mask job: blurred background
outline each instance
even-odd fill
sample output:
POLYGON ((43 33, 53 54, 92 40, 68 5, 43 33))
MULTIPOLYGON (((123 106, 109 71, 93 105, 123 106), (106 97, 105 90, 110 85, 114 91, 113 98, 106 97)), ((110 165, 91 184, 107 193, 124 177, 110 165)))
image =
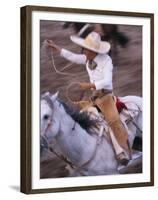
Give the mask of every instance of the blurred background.
MULTIPOLYGON (((109 53, 112 58, 114 66, 113 73, 113 82, 114 94, 117 96, 135 95, 142 96, 142 26, 124 25, 112 25, 106 24, 100 25, 92 24, 92 27, 96 29, 101 35, 103 40, 108 40, 111 45, 111 50, 109 53)), ((59 46, 67 49, 77 53, 81 53, 81 48, 71 42, 70 35, 77 34, 79 28, 82 24, 60 22, 46 21, 42 20, 40 23, 40 90, 41 94, 47 91, 54 93, 54 92, 59 91, 59 97, 68 104, 72 106, 66 96, 67 87, 73 82, 89 82, 88 75, 85 66, 81 65, 73 64, 64 71, 66 73, 70 73, 75 76, 61 75, 57 73, 53 67, 52 62, 52 52, 50 48, 47 48, 44 42, 47 39, 53 40, 59 46)), ((45 152, 41 154, 41 169, 40 173, 41 178, 65 177, 69 174, 65 168, 65 163, 49 152, 45 152)), ((56 53, 53 53, 56 68, 60 71, 66 66, 69 62, 56 53)), ((58 145, 54 141, 52 144, 55 149, 60 152, 58 145)), ((75 91, 76 97, 80 91, 75 91)))

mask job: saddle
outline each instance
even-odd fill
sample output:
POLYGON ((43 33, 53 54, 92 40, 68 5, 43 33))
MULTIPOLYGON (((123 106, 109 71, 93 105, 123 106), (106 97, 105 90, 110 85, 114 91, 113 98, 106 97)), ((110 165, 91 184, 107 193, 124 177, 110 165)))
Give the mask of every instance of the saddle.
POLYGON ((117 109, 120 114, 123 109, 127 110, 127 105, 126 107, 125 103, 122 102, 118 97, 114 97, 117 109))
MULTIPOLYGON (((131 102, 122 102, 119 97, 114 96, 114 100, 118 111, 120 115, 120 118, 125 127, 127 128, 127 124, 135 117, 139 114, 140 111, 138 107, 135 103, 131 102)), ((105 127, 105 124, 104 117, 100 110, 93 102, 94 101, 80 101, 79 104, 80 109, 81 107, 81 112, 88 112, 92 118, 96 118, 100 119, 103 123, 100 124, 98 128, 99 129, 101 128, 102 130, 101 126, 104 126, 104 130, 106 128, 108 127, 108 123, 105 127)), ((135 123, 136 128, 139 129, 139 128, 135 123)), ((103 135, 100 133, 99 131, 99 135, 103 135)), ((105 131, 108 132, 108 130, 105 131)))
MULTIPOLYGON (((118 97, 114 96, 114 98, 118 112, 121 113, 123 109, 128 110, 128 109, 124 102, 121 101, 118 97)), ((81 101, 80 100, 79 105, 81 109, 81 110, 85 110, 85 111, 90 107, 96 107, 93 103, 92 101, 81 101)))

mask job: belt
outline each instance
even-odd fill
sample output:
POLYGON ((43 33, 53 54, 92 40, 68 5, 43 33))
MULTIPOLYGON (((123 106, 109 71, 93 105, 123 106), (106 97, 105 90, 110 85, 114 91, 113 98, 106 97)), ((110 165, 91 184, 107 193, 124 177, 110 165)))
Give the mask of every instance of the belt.
POLYGON ((102 89, 101 88, 100 92, 106 94, 112 93, 112 90, 102 89))
POLYGON ((94 101, 98 98, 100 98, 104 96, 105 95, 112 93, 112 90, 102 89, 100 90, 94 90, 91 97, 91 100, 94 101))

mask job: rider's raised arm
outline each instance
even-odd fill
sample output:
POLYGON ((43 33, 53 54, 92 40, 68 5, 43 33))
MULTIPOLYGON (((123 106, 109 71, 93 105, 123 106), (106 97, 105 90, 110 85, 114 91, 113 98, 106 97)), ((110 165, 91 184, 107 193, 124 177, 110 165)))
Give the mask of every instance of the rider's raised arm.
POLYGON ((66 59, 74 63, 79 64, 86 64, 86 60, 87 60, 85 55, 83 54, 77 54, 63 48, 62 48, 60 52, 60 55, 66 59))
POLYGON ((62 48, 55 43, 54 41, 50 40, 45 40, 46 45, 52 49, 54 51, 58 52, 60 55, 61 56, 70 61, 77 64, 86 64, 86 60, 87 60, 86 56, 83 54, 77 54, 67 50, 63 48, 62 48))

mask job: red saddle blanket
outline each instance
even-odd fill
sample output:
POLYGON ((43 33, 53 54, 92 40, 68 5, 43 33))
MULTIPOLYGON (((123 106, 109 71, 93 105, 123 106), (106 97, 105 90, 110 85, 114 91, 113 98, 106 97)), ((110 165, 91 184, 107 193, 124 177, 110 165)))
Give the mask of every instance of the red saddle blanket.
POLYGON ((119 113, 122 113, 120 112, 124 109, 128 110, 127 109, 126 105, 122 102, 120 100, 117 96, 116 98, 116 106, 119 113))

